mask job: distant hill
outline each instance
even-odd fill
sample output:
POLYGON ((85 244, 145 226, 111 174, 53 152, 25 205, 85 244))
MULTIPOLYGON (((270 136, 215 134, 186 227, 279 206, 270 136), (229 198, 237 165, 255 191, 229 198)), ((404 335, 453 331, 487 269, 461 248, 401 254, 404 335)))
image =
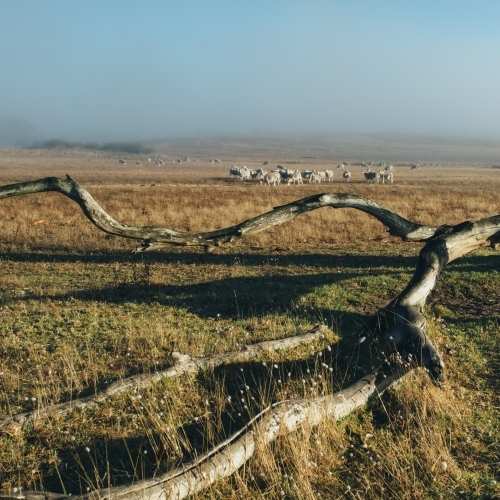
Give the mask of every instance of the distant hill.
POLYGON ((149 142, 157 152, 170 156, 231 157, 279 158, 283 160, 297 160, 299 156, 312 156, 327 160, 336 160, 385 161, 432 162, 460 164, 483 164, 500 162, 500 139, 483 139, 410 135, 368 134, 316 134, 308 135, 243 136, 199 138, 176 138, 149 142))

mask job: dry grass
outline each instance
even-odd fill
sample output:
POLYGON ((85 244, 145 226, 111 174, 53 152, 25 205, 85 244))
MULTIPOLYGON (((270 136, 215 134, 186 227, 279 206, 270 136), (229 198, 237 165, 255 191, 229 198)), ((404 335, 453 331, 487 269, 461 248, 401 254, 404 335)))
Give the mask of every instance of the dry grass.
MULTIPOLYGON (((129 253, 137 243, 105 235, 88 222, 75 204, 57 193, 45 193, 0 201, 0 414, 10 414, 85 394, 120 377, 169 365, 172 349, 196 356, 237 349, 247 343, 301 333, 319 322, 326 322, 338 335, 323 358, 334 368, 333 377, 325 377, 307 349, 268 358, 280 367, 275 371, 256 363, 226 367, 197 376, 165 381, 139 393, 118 396, 97 407, 40 422, 0 436, 0 482, 3 489, 18 487, 77 493, 93 488, 135 481, 166 470, 224 438, 270 401, 332 392, 353 378, 370 364, 352 332, 377 308, 384 305, 408 282, 419 246, 387 238, 383 225, 363 214, 346 210, 319 210, 208 256, 196 249, 177 249, 137 256, 129 253)), ((449 379, 443 390, 432 387, 425 376, 416 372, 403 386, 341 422, 330 422, 281 438, 231 479, 218 482, 204 498, 498 498, 500 452, 498 307, 499 260, 491 251, 482 251, 457 262, 444 274, 429 308, 429 328, 434 341, 446 358, 449 379), (488 308, 467 309, 467 302, 494 301, 488 308)), ((0 185, 68 173, 83 185, 112 216, 128 224, 162 226, 189 231, 217 229, 238 222, 299 198, 323 191, 346 191, 368 196, 408 218, 426 224, 449 224, 499 213, 500 170, 475 167, 424 167, 419 172, 396 166, 396 183, 388 186, 363 184, 360 167, 352 167, 353 181, 348 187, 338 181, 330 185, 281 186, 273 188, 235 181, 227 175, 230 159, 220 168, 201 163, 152 167, 119 166, 116 159, 38 155, 0 155, 0 185)), ((237 160, 252 168, 261 163, 237 160)))

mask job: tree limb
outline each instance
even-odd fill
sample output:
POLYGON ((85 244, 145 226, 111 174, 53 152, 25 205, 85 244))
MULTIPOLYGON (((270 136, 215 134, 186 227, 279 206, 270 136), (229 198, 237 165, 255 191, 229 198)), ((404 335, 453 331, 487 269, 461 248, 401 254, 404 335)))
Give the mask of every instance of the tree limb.
POLYGON ((66 179, 52 177, 0 187, 0 199, 9 197, 48 191, 56 191, 76 202, 90 221, 100 229, 110 234, 133 239, 143 240, 144 244, 135 251, 140 252, 163 247, 167 245, 202 246, 208 251, 218 246, 256 233, 291 220, 301 214, 324 207, 358 209, 373 216, 388 227, 391 235, 400 237, 408 241, 426 241, 438 232, 447 229, 413 223, 372 200, 361 196, 344 193, 330 193, 318 194, 275 208, 271 211, 230 227, 210 232, 189 233, 176 231, 171 229, 151 226, 132 226, 118 222, 105 212, 89 193, 68 175, 66 179))
POLYGON ((111 396, 125 392, 129 390, 143 388, 167 378, 177 377, 187 373, 196 373, 204 369, 217 367, 224 364, 248 361, 269 353, 284 350, 290 350, 302 344, 317 342, 326 336, 333 335, 332 331, 323 325, 319 325, 307 333, 291 337, 248 345, 241 351, 226 352, 198 358, 193 358, 188 355, 175 352, 171 353, 175 364, 165 370, 156 372, 152 374, 140 374, 116 381, 97 394, 72 400, 6 417, 0 420, 0 431, 7 429, 11 431, 15 428, 19 428, 26 423, 50 416, 63 415, 75 409, 82 409, 90 405, 101 403, 111 396))
MULTIPOLYGON (((89 193, 68 176, 66 180, 50 178, 0 188, 0 198, 44 191, 58 191, 78 203, 88 218, 100 229, 115 235, 144 240, 145 244, 140 251, 156 248, 169 244, 202 246, 210 248, 285 222, 302 213, 328 206, 335 208, 355 208, 374 216, 388 227, 391 234, 409 241, 427 241, 419 255, 414 275, 405 289, 374 317, 373 331, 381 336, 380 361, 396 368, 388 374, 379 369, 359 379, 340 393, 310 400, 285 401, 263 411, 248 425, 216 448, 203 455, 181 469, 169 472, 158 478, 145 480, 136 484, 96 491, 78 498, 93 498, 126 499, 141 496, 158 499, 181 499, 205 488, 220 478, 228 476, 240 467, 253 455, 257 437, 264 444, 271 442, 282 432, 292 432, 302 425, 315 425, 328 415, 338 419, 345 416, 398 381, 414 366, 423 366, 428 370, 433 381, 439 384, 443 380, 444 365, 439 354, 426 334, 426 322, 423 312, 428 296, 436 284, 444 267, 450 262, 475 249, 487 245, 498 248, 500 241, 500 215, 476 221, 467 221, 455 226, 425 226, 411 222, 373 201, 362 197, 338 193, 318 194, 280 207, 232 227, 205 233, 182 233, 165 228, 128 226, 112 219, 93 199, 89 193)), ((178 355, 179 372, 196 371, 212 363, 214 358, 202 358, 198 361, 178 355)), ((23 498, 63 498, 53 494, 23 492, 23 498)), ((221 364, 233 360, 229 354, 222 354, 217 358, 221 364)), ((176 366, 171 369, 177 375, 176 366)))

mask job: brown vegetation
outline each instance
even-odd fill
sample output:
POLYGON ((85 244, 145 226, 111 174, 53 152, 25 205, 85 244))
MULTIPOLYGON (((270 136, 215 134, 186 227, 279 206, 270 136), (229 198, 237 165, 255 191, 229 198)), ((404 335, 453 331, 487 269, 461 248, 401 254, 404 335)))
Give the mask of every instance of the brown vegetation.
MULTIPOLYGON (((302 333, 319 321, 326 321, 342 338, 323 354, 336 375, 331 381, 316 378, 322 371, 317 361, 310 362, 307 349, 265 358, 279 366, 275 376, 259 364, 230 366, 176 382, 163 382, 145 391, 115 397, 110 403, 60 418, 50 419, 0 437, 0 473, 4 490, 16 487, 78 493, 148 477, 171 468, 215 443, 268 403, 296 397, 327 394, 353 379, 364 360, 353 361, 360 338, 351 334, 364 320, 364 314, 384 305, 408 280, 419 245, 396 242, 375 219, 353 210, 318 210, 207 256, 196 250, 174 249, 144 257, 128 255, 136 243, 104 235, 84 218, 79 208, 57 193, 45 193, 0 201, 1 321, 4 334, 0 341, 0 405, 2 414, 11 414, 89 393, 119 378, 170 364, 172 349, 194 356, 236 350, 244 344, 302 333), (244 396, 248 409, 235 402, 243 383, 249 387, 244 396)), ((487 481, 494 481, 498 418, 493 348, 498 315, 488 309, 475 326, 458 326, 445 298, 432 304, 428 319, 434 342, 447 351, 457 351, 461 364, 445 359, 455 379, 438 390, 416 373, 401 388, 347 421, 302 428, 297 435, 283 437, 271 448, 262 448, 247 470, 217 484, 209 494, 214 498, 286 497, 291 498, 337 497, 344 494, 369 498, 448 498, 463 490, 474 497, 493 497, 498 490, 487 481), (472 339, 472 332, 492 349, 489 358, 472 339), (471 404, 481 393, 481 412, 471 404)), ((318 192, 343 190, 375 199, 410 220, 430 225, 451 224, 499 213, 500 170, 473 167, 428 167, 416 172, 396 167, 395 185, 365 185, 359 168, 353 167, 351 185, 340 185, 340 174, 335 171, 337 186, 282 186, 275 188, 228 179, 229 160, 222 166, 202 164, 120 167, 116 159, 1 157, 0 185, 68 173, 86 187, 105 210, 120 221, 138 225, 158 225, 186 231, 213 230, 233 224, 289 202, 318 192)), ((487 264, 489 273, 476 277, 442 277, 446 286, 435 294, 444 298, 451 288, 464 295, 478 289, 498 290, 498 274, 487 264)), ((481 268, 471 259, 468 265, 479 272, 481 268)), ((245 162, 252 169, 262 164, 245 162)))

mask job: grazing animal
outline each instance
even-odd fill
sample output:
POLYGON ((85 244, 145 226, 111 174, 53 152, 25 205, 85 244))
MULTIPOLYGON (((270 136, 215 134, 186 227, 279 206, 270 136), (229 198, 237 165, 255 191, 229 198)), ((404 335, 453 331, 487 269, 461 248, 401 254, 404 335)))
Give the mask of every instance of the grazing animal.
POLYGON ((344 165, 343 164, 339 164, 338 166, 337 164, 337 169, 344 169, 344 165))
POLYGON ((121 159, 119 159, 119 163, 125 165, 126 165, 126 164, 125 160, 121 159))
POLYGON ((341 163, 345 166, 348 166, 350 164, 348 162, 344 161, 341 163))
POLYGON ((181 164, 182 162, 182 160, 178 158, 177 161, 178 164, 181 164))
POLYGON ((350 181, 350 179, 351 175, 349 171, 345 170, 343 173, 343 177, 344 181, 345 182, 349 183, 350 181))
POLYGON ((300 171, 296 170, 296 171, 292 173, 290 177, 288 178, 287 183, 288 185, 293 184, 303 184, 302 175, 302 174, 300 171))
POLYGON ((243 180, 250 180, 251 178, 251 172, 246 166, 242 166, 240 170, 240 179, 243 180))
POLYGON ((280 184, 281 179, 281 175, 277 172, 276 171, 272 171, 264 176, 263 181, 260 181, 268 184, 266 185, 271 185, 271 183, 275 186, 280 184))
POLYGON ((239 176, 240 174, 240 168, 235 165, 232 165, 229 171, 229 175, 235 176, 239 176))
POLYGON ((151 162, 152 161, 151 158, 148 158, 148 162, 151 162))
POLYGON ((420 166, 415 164, 416 165, 412 165, 410 169, 412 170, 416 170, 420 169, 420 166))
POLYGON ((380 173, 379 172, 363 171, 362 172, 368 184, 369 183, 374 183, 374 182, 378 183, 380 177, 380 173))
POLYGON ((251 179, 254 180, 259 180, 263 179, 267 172, 261 168, 259 169, 250 171, 251 179))
POLYGON ((293 172, 292 170, 284 168, 282 165, 277 165, 277 168, 271 172, 278 172, 281 177, 281 181, 286 182, 288 182, 288 179, 292 176, 293 172))
POLYGON ((136 160, 136 165, 139 166, 141 166, 141 162, 137 161, 136 160))
POLYGON ((393 182, 393 172, 385 169, 379 172, 380 178, 381 179, 383 184, 384 184, 386 180, 392 184, 393 182))
POLYGON ((326 169, 328 170, 325 170, 326 177, 326 181, 331 182, 333 181, 333 172, 334 171, 326 169))
POLYGON ((316 170, 313 170, 309 178, 309 183, 320 183, 321 181, 319 174, 316 170))
POLYGON ((305 169, 302 173, 302 178, 305 179, 310 179, 311 175, 312 175, 312 171, 306 170, 305 169))
POLYGON ((269 165, 269 161, 264 161, 262 165, 264 166, 269 165))

